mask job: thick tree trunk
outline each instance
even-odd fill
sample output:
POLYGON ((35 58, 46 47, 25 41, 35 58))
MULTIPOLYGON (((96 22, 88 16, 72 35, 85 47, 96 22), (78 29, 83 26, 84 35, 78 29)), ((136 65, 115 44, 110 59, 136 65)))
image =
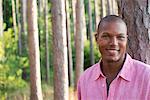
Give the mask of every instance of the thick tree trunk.
POLYGON ((92 27, 92 15, 91 6, 91 2, 90 1, 92 0, 88 0, 88 27, 89 31, 87 32, 89 32, 90 44, 90 61, 91 65, 93 65, 95 61, 94 60, 94 55, 93 44, 93 40, 92 27))
POLYGON ((69 75, 69 86, 73 86, 74 85, 73 82, 74 84, 73 77, 73 68, 72 55, 71 41, 71 37, 70 28, 70 20, 69 7, 69 1, 68 0, 64 1, 66 2, 66 22, 67 36, 67 45, 68 49, 67 47, 68 53, 68 61, 69 75))
POLYGON ((49 46, 48 40, 49 42, 48 35, 48 0, 44 0, 44 20, 45 28, 44 26, 45 30, 44 28, 45 32, 45 54, 46 64, 45 68, 46 66, 46 81, 48 84, 49 80, 49 66, 50 68, 49 63, 49 48, 48 44, 49 46))
POLYGON ((68 70, 67 55, 68 57, 67 52, 66 33, 66 20, 65 5, 65 1, 63 0, 52 0, 52 23, 53 39, 53 52, 54 60, 53 58, 54 64, 54 100, 68 100, 68 70))
POLYGON ((149 17, 150 12, 149 7, 150 9, 150 4, 149 0, 118 0, 118 2, 120 14, 125 21, 126 21, 128 28, 128 51, 133 58, 140 60, 146 63, 150 64, 150 44, 149 46, 150 40, 150 20, 149 22, 150 16, 149 17))
POLYGON ((28 35, 29 51, 29 55, 30 71, 30 82, 31 92, 30 92, 31 94, 30 99, 33 100, 42 100, 42 97, 41 82, 40 65, 40 61, 39 48, 39 44, 38 31, 37 14, 37 4, 36 0, 28 0, 27 3, 28 9, 27 7, 28 13, 27 12, 28 18, 28 35))
POLYGON ((84 30, 83 25, 84 27, 84 21, 83 23, 84 19, 83 20, 84 12, 84 0, 77 0, 76 9, 76 33, 75 40, 76 56, 76 66, 75 71, 76 69, 75 76, 75 88, 76 88, 78 80, 80 76, 83 71, 84 61, 84 44, 83 40, 84 30))

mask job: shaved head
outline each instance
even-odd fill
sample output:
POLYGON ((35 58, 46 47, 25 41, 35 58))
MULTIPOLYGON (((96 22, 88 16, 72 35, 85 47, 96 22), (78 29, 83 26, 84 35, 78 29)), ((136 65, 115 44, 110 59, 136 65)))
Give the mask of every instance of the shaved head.
POLYGON ((109 15, 101 19, 100 23, 99 21, 97 32, 103 27, 105 23, 117 22, 122 23, 126 26, 126 24, 122 18, 116 15, 109 15))
POLYGON ((115 23, 113 22, 117 23, 121 23, 124 24, 127 29, 127 26, 124 20, 120 17, 116 15, 109 15, 105 17, 101 19, 101 20, 98 25, 97 32, 95 35, 96 40, 97 40, 97 36, 99 33, 103 28, 106 24, 111 23, 115 23))

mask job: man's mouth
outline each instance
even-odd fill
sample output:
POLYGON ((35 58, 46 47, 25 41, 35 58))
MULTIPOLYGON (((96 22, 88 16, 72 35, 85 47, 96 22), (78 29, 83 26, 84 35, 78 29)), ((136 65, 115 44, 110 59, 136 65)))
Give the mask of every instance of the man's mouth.
POLYGON ((109 54, 113 55, 119 52, 119 49, 106 49, 109 54))

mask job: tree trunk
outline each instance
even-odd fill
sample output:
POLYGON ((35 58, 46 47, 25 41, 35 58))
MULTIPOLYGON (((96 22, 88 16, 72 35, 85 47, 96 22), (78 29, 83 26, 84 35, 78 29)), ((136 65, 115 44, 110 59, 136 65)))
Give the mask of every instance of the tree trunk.
POLYGON ((94 1, 94 5, 95 17, 95 32, 97 29, 97 27, 100 20, 99 11, 100 13, 99 9, 100 11, 99 7, 99 3, 100 5, 99 1, 95 0, 94 1))
POLYGON ((70 19, 69 8, 69 4, 68 0, 64 1, 66 2, 66 22, 67 26, 66 24, 67 34, 67 45, 68 49, 67 47, 68 53, 68 61, 69 75, 69 86, 73 86, 73 68, 72 55, 71 41, 71 38, 70 33, 71 35, 70 30, 70 19))
POLYGON ((54 100, 68 100, 68 68, 67 55, 67 51, 66 28, 66 20, 65 5, 65 1, 63 0, 52 0, 52 23, 53 39, 53 50, 54 72, 54 100))
POLYGON ((118 11, 117 0, 112 0, 112 14, 118 15, 118 11))
POLYGON ((49 74, 49 66, 50 68, 49 63, 49 48, 48 44, 49 46, 48 40, 49 42, 48 35, 48 0, 44 0, 44 20, 45 28, 44 26, 45 30, 44 28, 45 32, 45 52, 46 66, 46 82, 49 83, 49 77, 50 79, 49 74))
POLYGON ((146 63, 150 64, 150 45, 149 47, 150 39, 150 25, 149 27, 150 21, 149 22, 150 16, 149 17, 150 12, 150 4, 149 0, 118 0, 118 2, 120 14, 125 21, 126 21, 128 29, 128 51, 130 55, 134 58, 142 61, 146 63))
POLYGON ((20 18, 19 7, 19 0, 16 0, 16 14, 18 27, 18 49, 20 57, 22 54, 22 43, 21 30, 20 18))
POLYGON ((72 10, 73 20, 73 27, 74 39, 74 46, 75 44, 75 40, 76 28, 76 0, 71 0, 72 2, 71 1, 72 6, 72 10))
POLYGON ((43 100, 42 98, 41 81, 40 67, 40 63, 39 46, 38 30, 37 15, 37 4, 36 0, 28 0, 27 3, 28 9, 27 7, 28 13, 27 12, 28 18, 28 35, 29 51, 29 56, 30 72, 30 80, 31 94, 30 99, 33 100, 43 100))
POLYGON ((112 13, 112 7, 111 4, 112 6, 111 2, 112 4, 111 0, 107 0, 107 15, 111 15, 112 13))
POLYGON ((3 0, 0 0, 0 29, 1 27, 0 32, 0 38, 3 34, 3 0))
POLYGON ((92 17, 91 4, 91 0, 88 0, 88 27, 89 31, 87 32, 89 32, 90 44, 90 64, 93 65, 95 61, 94 60, 94 55, 93 44, 93 40, 92 27, 92 17))
POLYGON ((16 15, 15 4, 14 0, 10 0, 12 1, 12 11, 13 23, 14 34, 15 38, 17 34, 17 28, 16 19, 16 15))
POLYGON ((27 0, 21 0, 21 36, 20 34, 21 41, 20 39, 21 43, 21 45, 20 43, 22 50, 22 52, 25 52, 26 50, 27 44, 26 39, 27 41, 27 27, 26 29, 27 22, 26 24, 27 20, 26 17, 27 19, 27 10, 26 12, 27 6, 26 8, 27 4, 27 0))
POLYGON ((83 28, 84 24, 83 20, 84 21, 83 17, 84 15, 84 0, 77 0, 76 9, 76 33, 75 40, 76 56, 76 66, 75 71, 76 69, 75 75, 76 73, 75 78, 75 88, 76 88, 78 80, 80 76, 83 71, 84 61, 84 44, 83 40, 84 30, 83 28))
POLYGON ((43 4, 44 0, 38 0, 38 11, 39 17, 41 17, 43 13, 44 5, 43 7, 44 3, 43 4))
POLYGON ((106 1, 105 0, 101 0, 101 18, 105 17, 106 15, 106 1))

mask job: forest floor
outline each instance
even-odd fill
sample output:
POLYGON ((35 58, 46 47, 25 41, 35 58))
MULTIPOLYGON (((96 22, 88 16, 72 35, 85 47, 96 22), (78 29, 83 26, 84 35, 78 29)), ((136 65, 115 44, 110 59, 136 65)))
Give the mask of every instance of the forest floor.
MULTIPOLYGON (((26 88, 22 90, 15 91, 12 93, 8 94, 6 100, 30 100, 29 96, 30 98, 30 90, 28 86, 27 88, 26 88)), ((43 95, 43 100, 54 100, 54 95, 53 88, 52 87, 47 85, 43 85, 42 87, 43 95)), ((69 88, 69 100, 77 100, 76 91, 75 93, 73 88, 69 88)))

